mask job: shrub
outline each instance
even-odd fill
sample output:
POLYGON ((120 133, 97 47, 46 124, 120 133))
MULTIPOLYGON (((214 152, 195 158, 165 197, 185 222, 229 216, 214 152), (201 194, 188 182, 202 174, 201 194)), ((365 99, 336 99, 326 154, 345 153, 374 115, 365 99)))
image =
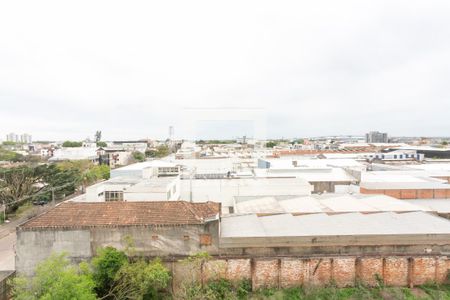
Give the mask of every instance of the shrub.
POLYGON ((219 300, 226 299, 230 299, 233 291, 231 282, 225 279, 218 279, 220 280, 216 280, 208 282, 205 287, 206 294, 208 295, 210 299, 215 299, 219 300))
POLYGON ((86 263, 82 263, 78 267, 71 265, 65 254, 52 254, 49 258, 38 265, 35 271, 35 276, 31 279, 23 277, 17 277, 12 280, 12 294, 14 299, 19 300, 40 299, 44 300, 59 299, 79 299, 92 300, 96 299, 94 291, 94 283, 90 274, 86 263))
POLYGON ((251 292, 252 292, 252 287, 251 280, 247 279, 240 281, 237 287, 237 291, 236 292, 239 299, 246 299, 251 292))
POLYGON ((124 265, 128 263, 128 259, 124 252, 118 250, 113 247, 107 247, 98 250, 97 256, 93 258, 92 262, 93 272, 93 278, 96 284, 96 291, 99 296, 104 296, 108 294, 110 290, 118 272, 124 265))

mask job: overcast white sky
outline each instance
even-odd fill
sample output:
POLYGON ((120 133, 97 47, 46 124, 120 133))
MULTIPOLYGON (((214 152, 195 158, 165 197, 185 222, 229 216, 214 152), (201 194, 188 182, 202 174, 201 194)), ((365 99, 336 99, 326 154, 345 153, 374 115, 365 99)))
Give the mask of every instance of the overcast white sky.
MULTIPOLYGON (((142 1, 0 1, 0 140, 9 132, 30 132, 35 139, 82 139, 101 129, 105 139, 167 138, 169 125, 175 126, 175 137, 188 137, 186 109, 254 109, 265 111, 268 137, 296 137, 316 135, 362 134, 369 130, 386 131, 393 135, 450 135, 450 1, 361 1, 142 1)), ((249 121, 214 122, 207 122, 212 116, 198 114, 197 131, 207 138, 224 138, 253 133, 249 121)))

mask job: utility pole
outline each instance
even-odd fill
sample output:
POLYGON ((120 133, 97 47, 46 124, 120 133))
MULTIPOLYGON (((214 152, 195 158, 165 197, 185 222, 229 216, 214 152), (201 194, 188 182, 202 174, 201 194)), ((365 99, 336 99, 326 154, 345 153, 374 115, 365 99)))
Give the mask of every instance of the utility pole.
POLYGON ((193 202, 193 198, 192 183, 192 178, 195 174, 196 172, 196 167, 194 167, 194 168, 190 170, 189 178, 190 182, 190 202, 193 202))
POLYGON ((54 207, 55 205, 55 198, 54 189, 52 186, 51 190, 52 196, 52 203, 54 207))
POLYGON ((6 220, 6 202, 7 201, 3 200, 3 220, 4 218, 3 222, 7 221, 6 220))

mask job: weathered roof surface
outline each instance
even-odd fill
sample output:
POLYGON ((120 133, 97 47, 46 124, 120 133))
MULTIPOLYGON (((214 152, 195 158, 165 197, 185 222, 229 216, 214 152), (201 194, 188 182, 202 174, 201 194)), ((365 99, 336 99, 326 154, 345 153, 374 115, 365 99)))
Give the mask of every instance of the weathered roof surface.
POLYGON ((301 214, 312 213, 330 213, 361 212, 365 213, 372 212, 387 212, 391 211, 396 212, 429 211, 423 207, 385 195, 341 194, 335 194, 331 194, 300 196, 283 197, 279 196, 252 197, 238 196, 234 196, 235 202, 234 209, 235 213, 242 214, 256 213, 262 214, 285 213, 301 214))
POLYGON ((203 224, 207 218, 215 217, 220 211, 220 204, 212 202, 200 203, 193 203, 182 201, 150 201, 146 202, 110 202, 90 203, 66 202, 59 205, 45 213, 34 218, 20 226, 21 229, 71 227, 112 226, 160 225, 188 225, 203 224))
POLYGON ((373 236, 394 235, 415 235, 450 234, 450 221, 424 212, 395 213, 393 212, 382 212, 369 214, 353 213, 348 213, 333 215, 328 215, 323 213, 295 216, 291 214, 281 214, 266 216, 258 216, 254 214, 235 216, 227 216, 222 218, 221 227, 221 238, 240 238, 263 237, 306 237, 329 236, 352 236, 369 235, 373 236))

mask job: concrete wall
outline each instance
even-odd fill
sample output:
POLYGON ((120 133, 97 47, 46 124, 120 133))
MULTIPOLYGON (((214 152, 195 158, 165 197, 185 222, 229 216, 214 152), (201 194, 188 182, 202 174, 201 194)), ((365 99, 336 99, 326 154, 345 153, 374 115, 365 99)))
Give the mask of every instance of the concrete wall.
POLYGON ((323 192, 330 193, 334 193, 335 191, 335 186, 338 185, 351 185, 352 181, 315 181, 310 183, 313 187, 313 193, 325 193, 323 192))
POLYGON ((137 192, 124 190, 124 201, 175 201, 180 200, 181 182, 179 177, 174 177, 174 180, 169 183, 164 187, 160 189, 162 191, 152 191, 150 190, 141 192, 137 192), (170 198, 168 196, 170 190, 170 198))
POLYGON ((21 274, 31 275, 37 264, 41 261, 49 257, 51 253, 67 252, 70 257, 76 260, 85 259, 89 259, 92 255, 90 244, 91 236, 89 230, 45 231, 21 231, 17 230, 16 253, 16 271, 21 274))
POLYGON ((406 286, 421 285, 431 281, 441 283, 445 282, 450 264, 445 256, 396 256, 378 257, 335 256, 330 257, 301 258, 297 257, 285 258, 270 257, 255 259, 229 258, 215 259, 198 264, 187 265, 181 262, 174 262, 168 264, 173 276, 172 288, 176 293, 183 282, 195 280, 202 283, 219 278, 224 278, 236 282, 243 280, 250 280, 254 290, 266 287, 282 288, 300 286, 322 286, 333 282, 339 287, 348 287, 353 286, 358 282, 374 287, 380 281, 389 286, 406 286))
POLYGON ((363 194, 382 194, 390 196, 399 199, 435 199, 450 198, 450 189, 368 189, 361 187, 359 191, 363 194))
POLYGON ((24 231, 19 228, 17 232, 16 259, 16 269, 19 274, 31 275, 38 262, 47 258, 53 253, 67 252, 69 258, 75 262, 88 259, 95 255, 97 249, 108 246, 124 249, 128 246, 127 239, 131 237, 137 255, 151 257, 184 256, 193 254, 203 250, 215 255, 218 251, 218 221, 203 225, 155 226, 96 227, 80 229, 46 229, 24 231))

